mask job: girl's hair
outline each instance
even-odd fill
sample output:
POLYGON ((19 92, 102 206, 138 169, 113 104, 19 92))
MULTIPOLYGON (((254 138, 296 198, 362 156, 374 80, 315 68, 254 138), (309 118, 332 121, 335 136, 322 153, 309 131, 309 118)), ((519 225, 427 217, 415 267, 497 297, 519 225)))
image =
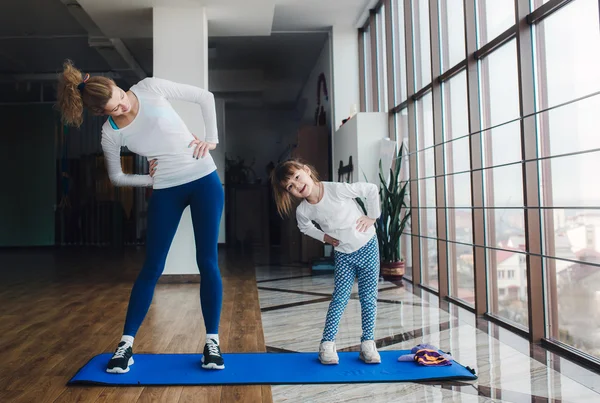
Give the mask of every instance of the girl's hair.
POLYGON ((298 159, 291 159, 280 163, 273 169, 270 176, 276 205, 279 215, 283 218, 288 217, 291 211, 294 198, 286 189, 285 185, 294 174, 297 171, 308 167, 310 171, 310 176, 315 183, 319 183, 318 173, 316 172, 315 168, 302 162, 298 159))
POLYGON ((105 107, 112 96, 113 86, 117 86, 113 80, 102 76, 97 76, 86 79, 70 60, 65 60, 63 67, 63 72, 59 75, 57 97, 57 107, 60 111, 62 116, 62 120, 64 124, 77 127, 81 126, 83 119, 83 108, 86 107, 95 115, 103 115, 105 112, 105 107))

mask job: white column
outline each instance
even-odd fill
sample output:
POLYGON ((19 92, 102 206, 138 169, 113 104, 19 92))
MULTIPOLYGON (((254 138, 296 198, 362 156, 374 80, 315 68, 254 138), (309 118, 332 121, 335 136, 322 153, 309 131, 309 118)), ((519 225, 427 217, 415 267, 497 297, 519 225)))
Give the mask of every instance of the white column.
MULTIPOLYGON (((204 88, 208 88, 208 42, 206 14, 204 8, 177 8, 155 7, 153 11, 153 76, 204 88)), ((190 209, 186 207, 168 255, 164 274, 199 274, 195 256, 195 244, 190 209)), ((204 138, 204 123, 198 106, 190 103, 174 101, 173 105, 191 131, 200 138, 204 138)))
POLYGON ((356 29, 351 26, 333 26, 332 33, 332 52, 333 84, 331 89, 334 108, 333 109, 333 126, 336 131, 341 124, 341 121, 349 116, 353 105, 359 110, 360 95, 359 92, 359 66, 358 43, 358 34, 356 29))

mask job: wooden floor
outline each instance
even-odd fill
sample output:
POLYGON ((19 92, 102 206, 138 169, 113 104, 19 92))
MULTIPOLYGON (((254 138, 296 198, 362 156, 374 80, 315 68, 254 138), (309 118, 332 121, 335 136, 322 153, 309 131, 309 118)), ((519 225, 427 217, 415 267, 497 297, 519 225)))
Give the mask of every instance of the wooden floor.
MULTIPOLYGON (((0 402, 212 402, 272 402, 271 386, 191 387, 94 387, 66 386, 67 381, 94 355, 104 352, 113 352, 120 339, 130 290, 143 259, 143 250, 117 251, 75 248, 58 250, 34 250, 0 251, 0 402)), ((159 284, 149 313, 135 338, 134 353, 202 353, 205 333, 200 307, 198 284, 159 284)), ((265 352, 265 348, 254 268, 250 260, 222 252, 220 260, 224 289, 223 307, 219 332, 222 350, 226 352, 265 352)))

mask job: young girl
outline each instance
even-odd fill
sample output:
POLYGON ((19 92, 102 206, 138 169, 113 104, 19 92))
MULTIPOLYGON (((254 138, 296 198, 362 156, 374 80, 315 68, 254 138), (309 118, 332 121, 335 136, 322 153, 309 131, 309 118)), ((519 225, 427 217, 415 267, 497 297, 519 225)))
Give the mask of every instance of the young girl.
POLYGON ((289 160, 278 165, 271 173, 271 179, 278 211, 282 217, 290 215, 293 198, 302 200, 296 210, 298 226, 302 233, 334 246, 335 267, 333 295, 329 307, 322 339, 319 349, 319 359, 322 364, 338 364, 339 361, 335 345, 335 340, 340 320, 350 297, 355 278, 358 277, 359 300, 361 305, 362 327, 361 348, 359 358, 367 363, 380 363, 380 357, 374 341, 374 332, 376 317, 379 270, 379 256, 378 243, 373 225, 380 214, 380 203, 377 185, 367 183, 346 183, 320 182, 314 168, 295 160, 289 160), (368 216, 363 215, 354 199, 358 197, 366 197, 368 216), (322 231, 315 227, 311 221, 318 223, 322 231))

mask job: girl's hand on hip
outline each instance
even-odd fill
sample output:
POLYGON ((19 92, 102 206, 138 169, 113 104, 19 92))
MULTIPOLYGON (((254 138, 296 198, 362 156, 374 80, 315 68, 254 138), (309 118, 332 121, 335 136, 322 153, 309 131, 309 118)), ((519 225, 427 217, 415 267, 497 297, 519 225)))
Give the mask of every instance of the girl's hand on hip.
POLYGON ((324 238, 324 242, 329 244, 335 247, 339 246, 339 240, 336 239, 326 234, 325 234, 324 238))
POLYGON ((195 139, 188 146, 188 148, 195 146, 195 149, 192 157, 196 159, 200 158, 204 158, 208 153, 208 151, 216 149, 216 143, 207 142, 199 140, 196 136, 192 133, 195 139))
POLYGON ((366 216, 361 216, 357 221, 357 225, 356 229, 360 232, 365 232, 372 226, 373 226, 376 220, 370 218, 366 216))
POLYGON ((149 161, 149 174, 152 178, 155 175, 157 167, 157 160, 155 159, 149 161))

